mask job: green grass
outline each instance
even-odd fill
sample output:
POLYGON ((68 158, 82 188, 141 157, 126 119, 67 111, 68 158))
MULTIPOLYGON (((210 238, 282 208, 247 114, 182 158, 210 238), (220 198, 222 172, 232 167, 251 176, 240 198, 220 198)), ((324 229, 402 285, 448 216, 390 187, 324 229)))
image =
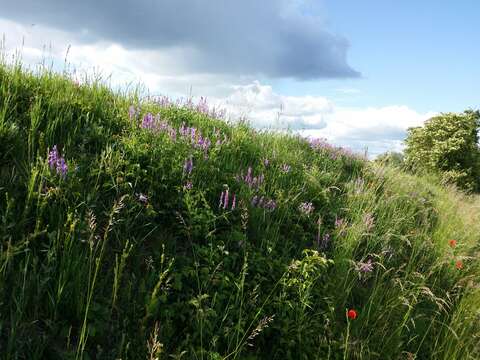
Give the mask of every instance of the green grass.
POLYGON ((379 166, 334 148, 314 148, 299 136, 254 131, 244 123, 230 124, 189 108, 142 101, 134 94, 117 94, 97 80, 78 85, 68 78, 45 71, 32 72, 17 66, 0 65, 0 352, 2 359, 461 359, 480 359, 480 301, 479 274, 480 200, 440 186, 434 178, 410 176, 397 169, 379 166), (177 132, 175 140, 167 132, 141 128, 142 118, 149 111, 177 131, 184 123, 212 141, 209 151, 203 151, 177 132), (69 169, 66 178, 49 167, 47 156, 55 144, 66 160, 69 169), (251 167, 253 176, 264 175, 264 181, 254 188, 237 177, 251 167), (227 189, 236 196, 236 207, 219 208, 220 194, 227 189), (253 196, 275 201, 275 210, 252 204, 253 196), (310 201, 315 209, 309 214, 302 213, 298 206, 310 201), (374 265, 371 272, 359 272, 359 267, 369 261, 374 265), (132 104, 141 109, 137 118, 128 116, 132 104), (185 160, 192 158, 193 172, 184 172, 185 160), (349 321, 346 309, 355 309, 359 317, 349 321), (449 247, 449 239, 457 239, 456 248, 449 247))

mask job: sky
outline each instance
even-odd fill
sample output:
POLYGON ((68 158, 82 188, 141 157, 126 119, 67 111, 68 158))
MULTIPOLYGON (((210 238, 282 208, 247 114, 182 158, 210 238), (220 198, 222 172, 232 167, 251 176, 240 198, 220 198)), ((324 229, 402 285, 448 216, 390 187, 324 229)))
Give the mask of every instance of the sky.
POLYGON ((87 0, 74 2, 57 0, 0 0, 0 33, 4 38, 2 51, 9 58, 19 53, 26 65, 33 67, 46 60, 61 72, 67 63, 77 74, 101 72, 113 87, 130 88, 141 82, 152 94, 161 94, 173 97, 206 96, 210 103, 226 108, 230 118, 246 117, 256 128, 289 129, 305 136, 326 138, 331 143, 375 156, 384 151, 401 151, 408 127, 419 126, 427 119, 441 112, 460 111, 480 108, 480 45, 480 29, 475 18, 480 11, 480 1, 419 0, 241 0, 87 0))

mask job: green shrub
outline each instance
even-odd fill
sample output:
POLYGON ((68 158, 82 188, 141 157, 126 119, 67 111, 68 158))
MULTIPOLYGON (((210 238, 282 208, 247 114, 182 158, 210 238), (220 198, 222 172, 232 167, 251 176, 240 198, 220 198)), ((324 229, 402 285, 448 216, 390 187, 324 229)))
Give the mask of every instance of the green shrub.
POLYGON ((478 132, 480 128, 480 112, 467 110, 463 114, 451 113, 441 114, 426 121, 423 127, 409 128, 406 141, 405 160, 406 166, 415 171, 431 171, 439 173, 445 183, 454 184, 467 191, 480 191, 480 151, 478 145, 478 132))

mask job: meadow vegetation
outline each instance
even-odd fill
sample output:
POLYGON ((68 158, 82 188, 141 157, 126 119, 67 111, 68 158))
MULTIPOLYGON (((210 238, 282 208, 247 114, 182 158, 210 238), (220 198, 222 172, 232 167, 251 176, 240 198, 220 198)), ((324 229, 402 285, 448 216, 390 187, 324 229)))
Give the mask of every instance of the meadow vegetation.
POLYGON ((225 122, 221 111, 209 108, 205 99, 173 103, 166 98, 147 98, 114 92, 100 81, 73 81, 66 76, 46 71, 31 72, 18 65, 0 65, 0 355, 2 359, 411 359, 480 359, 480 267, 479 263, 480 211, 478 198, 438 185, 433 177, 410 175, 393 166, 382 166, 320 140, 309 140, 290 134, 255 131, 243 122, 225 122))

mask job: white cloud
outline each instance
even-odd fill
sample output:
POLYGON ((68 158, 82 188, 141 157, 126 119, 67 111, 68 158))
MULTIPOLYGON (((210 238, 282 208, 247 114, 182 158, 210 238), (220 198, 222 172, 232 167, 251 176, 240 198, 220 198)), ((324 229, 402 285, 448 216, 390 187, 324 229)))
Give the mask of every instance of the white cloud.
POLYGON ((406 106, 396 106, 357 108, 345 108, 336 106, 333 102, 324 97, 304 96, 285 96, 275 93, 271 86, 261 84, 257 81, 249 85, 235 87, 234 93, 227 97, 224 101, 229 112, 237 117, 242 114, 247 116, 255 127, 278 129, 288 128, 298 131, 305 136, 326 138, 330 142, 337 145, 350 147, 355 150, 360 151, 367 149, 371 157, 388 150, 398 151, 402 149, 402 144, 407 128, 420 125, 429 118, 435 115, 435 112, 419 113, 406 106))
MULTIPOLYGON (((40 26, 31 27, 0 19, 0 28, 7 29, 5 45, 5 52, 10 56, 22 49, 23 62, 29 65, 52 61, 56 70, 64 71, 65 56, 69 47, 67 59, 78 72, 91 72, 93 68, 99 73, 110 77, 112 86, 124 86, 128 84, 143 84, 155 94, 159 93, 175 97, 192 95, 197 96, 207 96, 213 104, 225 107, 233 118, 246 117, 256 128, 283 129, 287 128, 297 131, 306 136, 324 137, 333 144, 350 147, 362 152, 366 147, 372 156, 388 150, 400 150, 408 127, 421 125, 423 121, 434 115, 434 112, 420 113, 406 106, 369 107, 365 108, 346 108, 338 106, 329 98, 318 96, 286 96, 275 92, 272 87, 248 77, 234 77, 188 71, 185 56, 189 50, 184 48, 171 48, 167 51, 141 50, 131 50, 110 42, 101 42, 87 45, 70 42, 69 36, 64 32, 40 26), (44 39, 50 39, 50 44, 43 43, 44 39)), ((345 95, 355 96, 356 89, 341 89, 345 95)))

